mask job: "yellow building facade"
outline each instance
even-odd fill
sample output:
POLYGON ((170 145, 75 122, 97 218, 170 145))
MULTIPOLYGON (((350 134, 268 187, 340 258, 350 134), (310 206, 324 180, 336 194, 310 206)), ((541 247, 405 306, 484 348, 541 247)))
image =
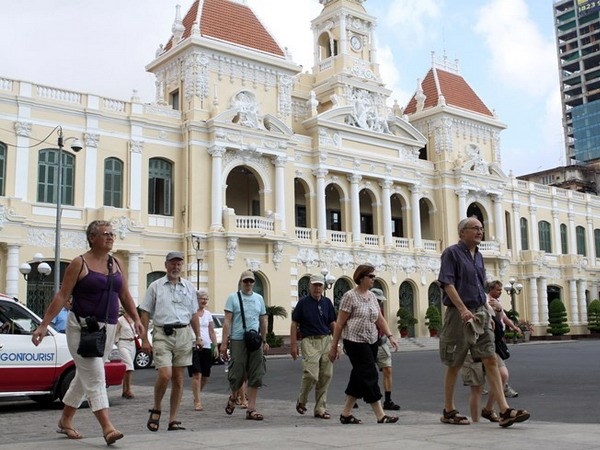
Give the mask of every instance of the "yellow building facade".
MULTIPOLYGON (((387 295, 386 313, 395 330, 395 314, 400 304, 410 309, 419 322, 410 333, 425 337, 424 315, 429 304, 440 304, 441 292, 436 282, 441 251, 458 240, 456 225, 463 216, 477 215, 486 228, 481 248, 490 279, 516 279, 524 288, 515 299, 520 318, 533 322, 537 336, 546 334, 549 301, 560 297, 566 305, 571 333, 587 333, 586 305, 599 294, 600 200, 597 196, 521 181, 502 172, 500 135, 505 125, 485 106, 458 72, 444 61, 434 63, 406 107, 388 106, 390 93, 379 73, 373 32, 377 18, 369 15, 362 0, 320 0, 324 10, 312 22, 315 66, 306 71, 293 62, 246 5, 233 1, 197 0, 185 15, 176 9, 173 34, 146 69, 156 76, 156 100, 148 105, 135 98, 125 101, 0 77, 0 290, 22 299, 39 313, 51 301, 52 278, 37 279, 35 253, 54 269, 58 158, 62 154, 60 253, 62 270, 71 259, 86 251, 85 226, 97 218, 111 221, 117 234, 115 253, 124 263, 133 297, 141 301, 149 283, 163 274, 165 253, 177 249, 186 255, 187 278, 210 291, 210 310, 220 312, 229 293, 236 290, 240 273, 249 268, 257 273, 256 290, 263 294, 268 305, 291 308, 307 288, 309 274, 325 270, 336 279, 326 294, 336 301, 352 286, 352 274, 357 264, 370 263, 376 267, 377 284, 387 295), (34 267, 27 282, 20 276, 19 266, 26 261, 34 267), (84 149, 75 153, 69 148, 70 138, 80 139, 84 149), (56 144, 58 125, 66 138, 62 152, 56 144)), ((289 319, 275 319, 275 333, 288 335, 289 319)))

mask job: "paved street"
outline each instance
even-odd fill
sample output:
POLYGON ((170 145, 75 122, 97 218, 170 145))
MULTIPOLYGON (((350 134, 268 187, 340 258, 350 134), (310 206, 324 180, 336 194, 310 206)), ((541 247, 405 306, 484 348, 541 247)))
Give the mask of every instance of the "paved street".
MULTIPOLYGON (((236 410, 232 416, 225 416, 226 388, 224 366, 215 366, 213 376, 204 395, 205 412, 193 412, 191 392, 186 388, 180 419, 189 431, 175 433, 165 431, 167 418, 163 416, 159 433, 149 433, 145 427, 152 396, 153 370, 139 371, 134 376, 136 398, 132 400, 121 399, 119 389, 110 389, 112 419, 127 436, 119 445, 129 448, 159 448, 172 445, 171 439, 187 441, 176 448, 190 448, 202 441, 211 448, 224 447, 238 442, 246 436, 259 445, 261 434, 256 434, 257 427, 261 430, 262 438, 283 439, 275 448, 290 448, 292 440, 301 439, 294 448, 315 448, 311 439, 337 439, 331 446, 366 447, 360 442, 372 442, 380 427, 371 424, 374 416, 362 402, 356 415, 366 422, 359 430, 341 426, 336 418, 341 406, 348 368, 347 359, 338 361, 330 396, 330 409, 334 418, 330 421, 314 419, 311 414, 300 416, 293 410, 300 373, 300 362, 285 358, 272 358, 267 362, 269 375, 259 397, 259 406, 266 418, 261 424, 244 420, 243 410, 236 410), (199 436, 189 432, 200 432, 199 436)), ((494 424, 483 423, 475 427, 491 437, 490 448, 506 448, 512 438, 531 439, 531 446, 521 443, 520 448, 594 448, 600 440, 600 432, 597 425, 600 420, 599 394, 597 388, 597 375, 600 371, 600 342, 591 340, 553 343, 539 343, 511 345, 510 367, 514 386, 521 394, 510 403, 532 411, 532 419, 498 435, 502 430, 494 424)), ((444 426, 438 422, 441 405, 441 370, 435 350, 395 353, 395 380, 394 399, 402 405, 399 428, 385 428, 398 431, 397 439, 415 443, 411 448, 469 448, 469 434, 476 428, 444 426), (448 446, 444 436, 452 440, 456 446, 448 446)), ((76 423, 79 430, 88 438, 78 442, 69 442, 54 432, 60 409, 58 402, 51 408, 42 408, 30 401, 0 403, 0 448, 36 448, 40 445, 51 448, 79 448, 83 445, 95 446, 104 444, 89 408, 78 412, 76 423)), ((467 388, 457 387, 458 408, 466 413, 467 388)), ((392 448, 389 436, 373 448, 392 448)))

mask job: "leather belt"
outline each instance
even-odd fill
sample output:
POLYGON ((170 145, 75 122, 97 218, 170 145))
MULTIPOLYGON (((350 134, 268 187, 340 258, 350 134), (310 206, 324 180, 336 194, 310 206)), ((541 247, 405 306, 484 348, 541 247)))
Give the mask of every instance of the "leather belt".
POLYGON ((156 325, 157 326, 163 328, 167 326, 176 329, 182 328, 186 328, 189 324, 183 324, 178 323, 174 324, 168 324, 160 326, 156 325))

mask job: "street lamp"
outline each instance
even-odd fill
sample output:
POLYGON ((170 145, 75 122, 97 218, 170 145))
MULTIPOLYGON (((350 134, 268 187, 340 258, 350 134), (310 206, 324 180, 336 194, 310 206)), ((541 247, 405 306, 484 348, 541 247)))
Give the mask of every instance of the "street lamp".
MULTIPOLYGON (((52 272, 52 268, 45 262, 43 262, 44 256, 40 253, 36 253, 33 257, 33 261, 37 264, 36 268, 37 272, 37 276, 35 278, 35 299, 38 300, 39 295, 38 286, 40 281, 42 281, 52 272)), ((26 281, 29 281, 32 270, 31 264, 26 263, 20 264, 19 270, 26 281)), ((33 305, 29 305, 31 309, 39 315, 43 315, 45 307, 42 300, 42 302, 36 302, 40 303, 38 308, 38 304, 33 305)))
POLYGON ((67 141, 72 140, 71 149, 75 152, 79 152, 83 147, 82 143, 77 138, 73 137, 64 138, 62 128, 61 126, 57 126, 58 142, 59 151, 58 158, 57 184, 56 199, 56 212, 55 235, 55 246, 54 283, 54 294, 56 294, 60 287, 60 237, 61 223, 62 191, 62 164, 64 143, 67 141))
POLYGON ((524 286, 520 283, 516 283, 516 279, 513 277, 511 277, 508 283, 503 286, 504 289, 511 298, 511 307, 512 311, 516 313, 516 295, 520 294, 524 286))
POLYGON ((325 298, 327 290, 328 289, 330 289, 334 283, 335 283, 336 279, 333 275, 329 274, 329 270, 325 267, 323 267, 321 271, 322 276, 323 274, 324 282, 324 291, 323 295, 325 298))
POLYGON ((193 236, 194 241, 193 242, 194 249, 195 249, 197 265, 197 289, 201 288, 200 287, 200 274, 201 266, 204 256, 205 250, 201 248, 201 242, 202 238, 199 236, 193 236))

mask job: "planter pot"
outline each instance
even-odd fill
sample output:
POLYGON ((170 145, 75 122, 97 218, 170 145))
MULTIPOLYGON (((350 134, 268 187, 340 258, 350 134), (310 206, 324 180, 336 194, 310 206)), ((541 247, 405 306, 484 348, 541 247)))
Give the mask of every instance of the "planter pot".
POLYGON ((438 335, 438 330, 432 329, 429 330, 430 336, 431 337, 437 337, 438 335))
POLYGON ((531 333, 528 331, 523 331, 523 340, 524 342, 528 342, 530 341, 531 333))
POLYGON ((401 329, 400 331, 400 335, 403 339, 404 338, 408 336, 408 329, 401 329))

